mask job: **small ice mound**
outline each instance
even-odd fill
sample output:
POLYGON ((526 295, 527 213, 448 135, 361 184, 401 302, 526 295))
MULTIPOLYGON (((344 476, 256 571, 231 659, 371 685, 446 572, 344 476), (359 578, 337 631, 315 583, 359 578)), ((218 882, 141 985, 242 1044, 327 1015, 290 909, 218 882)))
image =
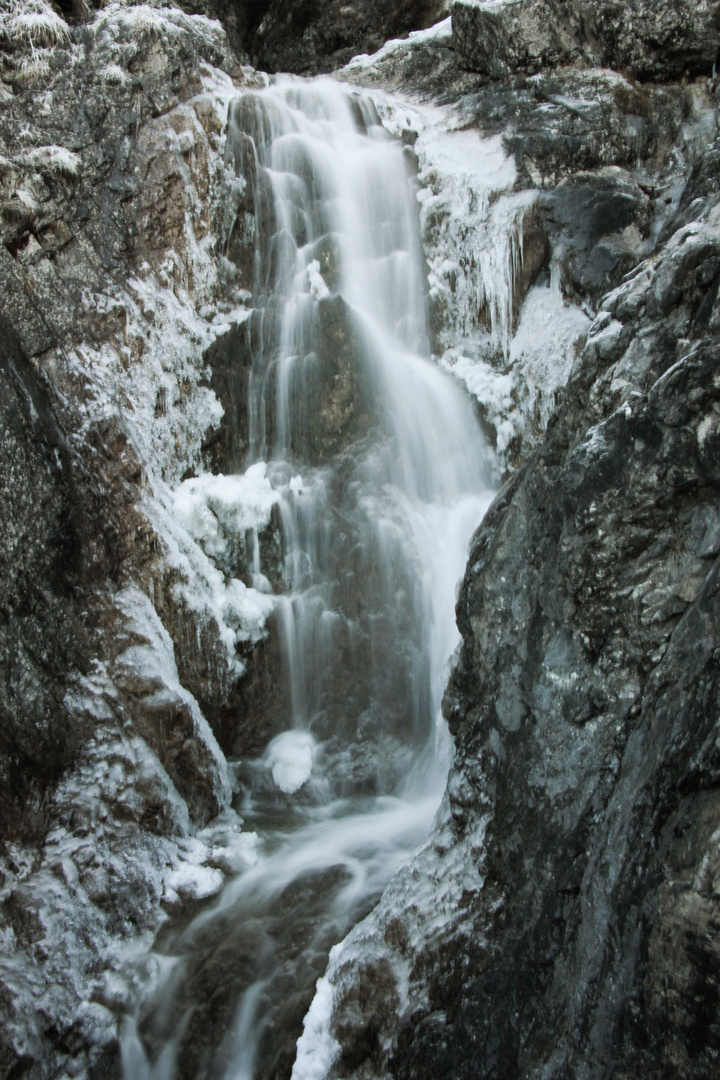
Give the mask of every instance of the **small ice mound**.
POLYGON ((320 265, 318 260, 314 260, 309 263, 307 268, 310 285, 310 292, 313 299, 318 300, 324 299, 330 296, 330 291, 320 272, 320 265))
POLYGON ((278 735, 269 745, 264 756, 265 763, 271 771, 274 783, 287 794, 295 794, 311 776, 315 752, 315 741, 309 732, 298 730, 291 730, 278 735))
POLYGON ((267 479, 265 462, 257 462, 240 475, 206 474, 191 478, 181 483, 173 495, 173 507, 177 518, 193 539, 199 543, 210 557, 222 555, 228 547, 228 538, 244 534, 247 529, 260 530, 268 524, 274 504, 278 501, 278 496, 267 479))
POLYGON ((293 475, 290 480, 289 485, 289 489, 291 493, 297 496, 303 492, 304 488, 302 477, 299 475, 293 475))
POLYGON ((177 868, 169 876, 167 880, 166 897, 167 902, 174 902, 177 897, 185 899, 199 900, 209 898, 221 890, 224 880, 223 874, 218 869, 186 862, 181 862, 177 868))

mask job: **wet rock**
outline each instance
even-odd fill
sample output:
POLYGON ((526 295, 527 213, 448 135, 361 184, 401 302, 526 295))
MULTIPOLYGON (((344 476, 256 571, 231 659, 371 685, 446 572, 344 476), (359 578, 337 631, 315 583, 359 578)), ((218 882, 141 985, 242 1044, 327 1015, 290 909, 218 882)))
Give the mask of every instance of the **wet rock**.
POLYGON ((587 36, 599 41, 601 64, 625 71, 639 79, 663 81, 712 72, 720 42, 720 29, 716 5, 711 0, 663 2, 655 0, 634 0, 620 7, 614 3, 584 4, 583 11, 587 36))
POLYGON ((234 327, 225 334, 218 337, 204 357, 210 372, 209 384, 216 395, 223 409, 223 414, 219 425, 212 428, 206 434, 203 449, 204 462, 211 472, 226 474, 241 470, 246 460, 249 449, 249 386, 252 357, 248 338, 249 328, 246 322, 234 327))
POLYGON ((541 271, 547 267, 550 255, 550 248, 545 223, 536 206, 532 206, 522 220, 522 259, 513 280, 513 294, 512 301, 514 322, 516 326, 518 316, 529 289, 536 281, 541 271))
POLYGON ((249 644, 241 651, 247 674, 238 682, 235 692, 214 711, 216 730, 221 746, 228 757, 255 757, 261 755, 272 738, 287 729, 292 712, 289 688, 277 674, 284 670, 285 661, 281 645, 282 626, 278 615, 274 614, 267 621, 268 636, 262 641, 249 644))
POLYGON ((353 324, 351 309, 340 295, 322 298, 318 303, 318 329, 319 345, 316 363, 311 361, 314 370, 310 374, 309 386, 311 401, 310 415, 314 418, 314 430, 309 434, 307 447, 311 459, 326 460, 362 432, 362 425, 367 425, 371 403, 369 389, 362 383, 364 366, 357 356, 365 347, 353 324))
POLYGON ((548 209, 548 228, 555 263, 559 267, 567 293, 582 297, 591 296, 596 303, 608 287, 619 283, 622 277, 637 264, 650 224, 650 201, 646 193, 625 172, 618 169, 607 169, 594 174, 578 173, 560 184, 546 202, 548 209))
MULTIPOLYGON (((288 884, 263 892, 262 887, 241 897, 237 905, 210 921, 206 927, 193 928, 176 942, 162 942, 181 954, 192 941, 194 947, 188 958, 188 972, 180 995, 171 1004, 177 1023, 190 1006, 193 1010, 182 1036, 177 1073, 180 1078, 208 1077, 236 1062, 243 1050, 235 1039, 236 1009, 244 991, 256 989, 258 977, 266 976, 253 1014, 261 1030, 255 1063, 265 1076, 289 1078, 294 1060, 295 1045, 318 978, 322 973, 330 946, 352 917, 350 911, 338 915, 339 926, 328 925, 326 911, 348 880, 348 868, 338 865, 307 872, 288 884)), ((143 1033, 151 1046, 154 1034, 151 1015, 143 1033)))
POLYGON ((0 539, 2 568, 2 678, 0 682, 0 768, 2 775, 3 815, 6 832, 40 829, 42 835, 44 820, 39 810, 46 786, 54 781, 72 758, 82 738, 63 703, 71 669, 88 667, 90 647, 74 598, 84 560, 83 516, 88 512, 87 494, 77 490, 70 449, 54 412, 52 390, 26 359, 11 328, 4 321, 0 333, 0 378, 2 382, 2 442, 0 488, 2 507, 0 539), (24 806, 36 805, 35 814, 24 815, 24 806))

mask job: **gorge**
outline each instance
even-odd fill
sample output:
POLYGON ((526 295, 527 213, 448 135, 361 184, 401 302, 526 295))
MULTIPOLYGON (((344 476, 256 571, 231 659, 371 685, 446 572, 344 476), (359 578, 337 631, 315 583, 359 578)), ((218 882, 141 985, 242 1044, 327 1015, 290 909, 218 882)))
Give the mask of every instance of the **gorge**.
POLYGON ((0 150, 2 679, 0 683, 0 1077, 177 1078, 714 1077, 720 1052, 717 605, 720 226, 715 68, 720 22, 711 2, 487 0, 412 5, 217 4, 65 6, 6 0, 2 18, 0 150))

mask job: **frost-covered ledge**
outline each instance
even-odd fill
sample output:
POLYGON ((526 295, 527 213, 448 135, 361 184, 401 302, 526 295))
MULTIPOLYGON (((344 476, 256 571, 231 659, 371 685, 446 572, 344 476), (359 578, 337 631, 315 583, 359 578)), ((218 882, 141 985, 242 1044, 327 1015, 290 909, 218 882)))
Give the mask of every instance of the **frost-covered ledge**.
MULTIPOLYGON (((67 673, 62 711, 74 742, 69 764, 44 796, 42 833, 4 838, 0 884, 0 935, 6 960, 0 971, 0 1070, 19 1060, 38 1073, 83 1076, 117 1051, 118 1017, 132 1004, 137 957, 146 954, 165 913, 182 898, 202 899, 221 889, 224 873, 234 873, 253 860, 253 841, 229 806, 233 778, 202 707, 178 675, 183 655, 196 651, 199 637, 215 664, 222 694, 244 671, 236 644, 261 638, 271 599, 232 577, 221 547, 267 521, 275 498, 260 466, 246 481, 203 477, 202 442, 223 411, 206 383, 204 354, 217 338, 246 316, 244 283, 222 253, 242 185, 224 166, 224 131, 229 100, 257 77, 237 66, 219 24, 169 8, 111 4, 74 29, 42 0, 8 5, 0 14, 5 65, 0 91, 0 278, 6 320, 44 384, 67 444, 57 468, 98 516, 87 523, 110 554, 86 569, 81 616, 93 655, 84 669, 67 673)), ((31 400, 26 407, 28 431, 42 424, 31 400)))

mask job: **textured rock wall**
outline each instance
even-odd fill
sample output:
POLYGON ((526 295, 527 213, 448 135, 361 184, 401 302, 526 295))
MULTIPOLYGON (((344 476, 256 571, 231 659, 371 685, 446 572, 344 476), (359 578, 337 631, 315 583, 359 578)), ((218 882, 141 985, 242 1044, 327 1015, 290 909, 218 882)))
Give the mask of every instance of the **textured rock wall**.
POLYGON ((443 16, 447 7, 445 0, 382 0, 371 2, 364 0, 320 2, 316 0, 272 0, 251 44, 251 51, 257 67, 270 71, 287 71, 307 75, 334 70, 358 53, 375 51, 388 39, 430 25, 443 16))
POLYGON ((700 163, 665 246, 605 298, 543 444, 502 490, 474 538, 457 609, 464 645, 444 702, 457 750, 444 809, 432 840, 389 891, 374 916, 339 951, 330 972, 337 1000, 331 1032, 339 1047, 333 1076, 435 1076, 709 1077, 717 1070, 720 973, 717 945, 717 889, 718 589, 718 324, 718 203, 700 163), (692 204, 696 220, 673 231, 692 204), (381 988, 361 1003, 363 985, 381 988))
POLYGON ((613 0, 588 3, 563 0, 456 0, 452 9, 454 39, 459 62, 465 67, 495 78, 520 71, 530 74, 552 67, 575 62, 615 68, 641 80, 664 80, 712 72, 720 43, 720 24, 714 0, 635 0, 620 4, 613 0))
POLYGON ((173 490, 187 470, 198 470, 222 408, 204 382, 206 350, 231 327, 241 299, 236 270, 216 256, 215 246, 234 221, 223 159, 223 135, 228 99, 255 77, 241 71, 218 24, 177 11, 111 5, 71 26, 48 7, 0 6, 2 69, 0 131, 0 288, 4 305, 0 335, 0 581, 0 934, 4 959, 0 973, 0 1076, 118 1075, 118 1019, 131 1002, 139 972, 126 962, 129 942, 145 951, 173 903, 220 889, 224 877, 211 852, 221 846, 236 871, 248 850, 239 819, 225 810, 231 793, 227 765, 207 717, 226 746, 243 739, 235 723, 238 678, 262 631, 227 610, 224 580, 191 537, 172 523, 173 490))

